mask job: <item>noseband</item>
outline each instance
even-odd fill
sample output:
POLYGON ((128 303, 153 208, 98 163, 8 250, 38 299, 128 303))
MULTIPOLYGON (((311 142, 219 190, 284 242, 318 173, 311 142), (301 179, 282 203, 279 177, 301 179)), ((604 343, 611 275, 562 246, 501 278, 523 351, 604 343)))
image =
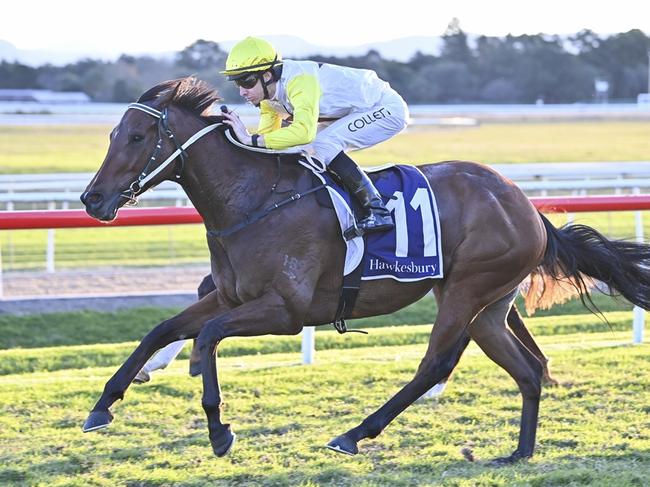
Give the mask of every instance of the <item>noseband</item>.
POLYGON ((166 106, 161 112, 143 103, 132 103, 128 105, 127 109, 136 109, 148 114, 158 119, 158 140, 155 148, 143 170, 136 180, 130 184, 128 189, 119 194, 129 200, 126 205, 133 205, 137 204, 137 196, 143 192, 142 188, 152 179, 180 156, 180 164, 176 167, 175 175, 176 179, 180 179, 187 156, 186 149, 195 142, 206 134, 220 126, 219 122, 205 127, 196 133, 181 145, 173 133, 168 124, 168 111, 166 106), (176 146, 176 150, 163 162, 155 168, 156 160, 162 148, 163 140, 165 136, 176 146))

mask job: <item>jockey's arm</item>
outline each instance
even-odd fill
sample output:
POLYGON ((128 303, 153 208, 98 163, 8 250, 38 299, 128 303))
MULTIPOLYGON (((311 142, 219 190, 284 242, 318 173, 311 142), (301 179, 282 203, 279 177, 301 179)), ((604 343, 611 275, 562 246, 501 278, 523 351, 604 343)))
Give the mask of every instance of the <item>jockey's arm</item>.
POLYGON ((260 104, 260 116, 257 133, 262 135, 280 129, 282 125, 282 116, 272 108, 268 101, 269 100, 263 100, 260 104))
POLYGON ((258 139, 258 144, 267 148, 280 150, 309 143, 313 140, 316 135, 319 115, 319 103, 321 92, 318 80, 313 76, 304 74, 293 78, 287 85, 287 97, 294 109, 293 120, 289 127, 277 128, 281 123, 281 119, 278 114, 276 119, 272 119, 270 114, 265 119, 264 107, 265 103, 261 104, 261 114, 259 132, 262 136, 258 139), (264 133, 262 129, 269 130, 264 133))

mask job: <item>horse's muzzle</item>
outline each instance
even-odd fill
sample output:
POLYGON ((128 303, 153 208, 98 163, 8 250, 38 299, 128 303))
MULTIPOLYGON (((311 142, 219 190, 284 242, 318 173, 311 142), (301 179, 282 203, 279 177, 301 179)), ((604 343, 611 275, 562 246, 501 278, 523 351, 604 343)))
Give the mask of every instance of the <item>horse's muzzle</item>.
POLYGON ((80 199, 84 205, 88 214, 94 218, 103 221, 111 221, 115 219, 118 208, 116 204, 110 204, 111 202, 107 203, 101 192, 95 191, 87 191, 81 194, 80 199))

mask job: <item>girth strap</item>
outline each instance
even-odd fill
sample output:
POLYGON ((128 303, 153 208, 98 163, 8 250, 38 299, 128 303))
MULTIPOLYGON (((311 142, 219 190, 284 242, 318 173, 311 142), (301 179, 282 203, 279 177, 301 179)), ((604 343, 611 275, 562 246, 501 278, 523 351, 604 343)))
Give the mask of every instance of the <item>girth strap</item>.
POLYGON ((360 288, 362 272, 364 267, 363 260, 355 270, 343 277, 343 283, 338 306, 333 323, 332 323, 338 333, 342 334, 348 332, 354 332, 366 334, 368 333, 362 330, 352 329, 348 330, 344 317, 346 313, 353 310, 358 294, 360 288))
POLYGON ((246 227, 260 220, 273 211, 285 205, 298 200, 301 198, 326 187, 325 183, 314 187, 302 193, 296 193, 287 198, 276 203, 266 208, 254 212, 248 215, 244 221, 222 230, 208 230, 207 233, 208 237, 217 237, 217 238, 229 236, 246 227))

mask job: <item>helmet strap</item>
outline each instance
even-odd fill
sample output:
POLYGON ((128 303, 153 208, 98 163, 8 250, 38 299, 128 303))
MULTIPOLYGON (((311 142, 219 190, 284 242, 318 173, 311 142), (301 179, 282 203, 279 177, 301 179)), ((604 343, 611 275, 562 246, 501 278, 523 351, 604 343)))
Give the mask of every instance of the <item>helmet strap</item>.
POLYGON ((264 79, 264 75, 265 71, 259 74, 259 78, 262 85, 264 95, 264 99, 268 99, 270 98, 268 90, 268 86, 273 83, 277 81, 272 70, 268 70, 271 74, 271 78, 267 81, 264 79))

